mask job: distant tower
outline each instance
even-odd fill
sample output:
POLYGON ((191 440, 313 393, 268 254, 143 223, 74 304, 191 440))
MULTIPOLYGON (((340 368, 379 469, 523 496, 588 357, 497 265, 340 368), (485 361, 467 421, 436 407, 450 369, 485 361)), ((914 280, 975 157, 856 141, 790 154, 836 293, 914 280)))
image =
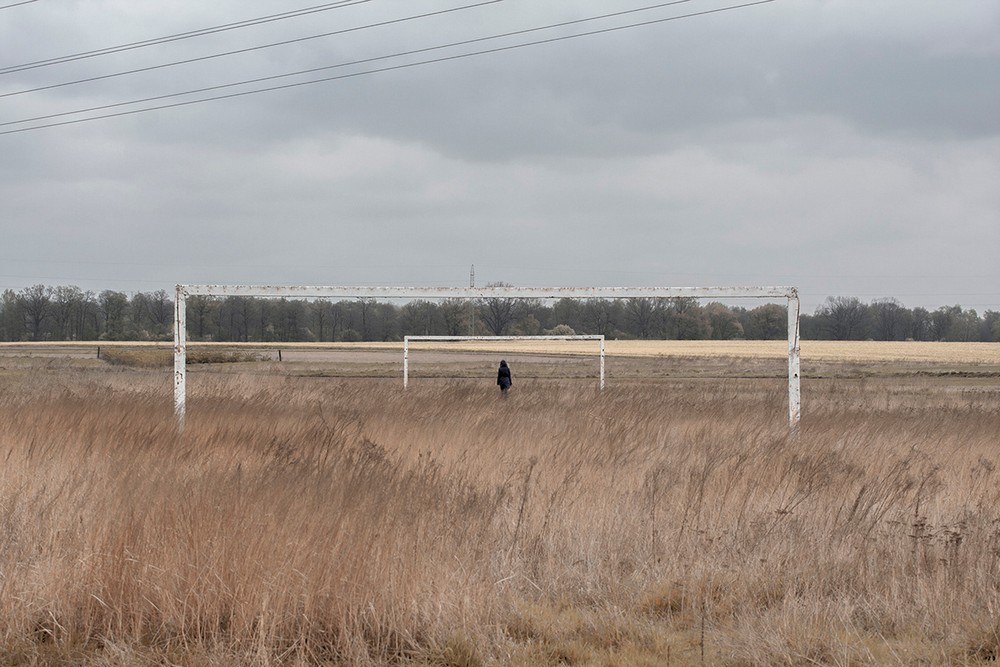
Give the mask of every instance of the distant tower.
MULTIPOLYGON (((469 303, 469 336, 475 335, 474 331, 475 327, 475 318, 474 303, 470 298, 469 303)), ((472 263, 470 273, 470 288, 475 288, 475 272, 474 265, 472 263)))

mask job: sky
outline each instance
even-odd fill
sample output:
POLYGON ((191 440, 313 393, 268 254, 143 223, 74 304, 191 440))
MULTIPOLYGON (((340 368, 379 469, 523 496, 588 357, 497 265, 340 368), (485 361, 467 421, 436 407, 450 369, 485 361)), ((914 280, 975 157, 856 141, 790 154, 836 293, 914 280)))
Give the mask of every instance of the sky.
POLYGON ((43 284, 130 292, 172 289, 177 283, 374 286, 468 286, 473 264, 476 285, 611 287, 796 286, 808 314, 832 296, 897 299, 908 307, 1000 310, 1000 3, 980 0, 689 0, 663 4, 647 0, 352 0, 315 4, 273 0, 32 0, 0 0, 0 290, 43 284))

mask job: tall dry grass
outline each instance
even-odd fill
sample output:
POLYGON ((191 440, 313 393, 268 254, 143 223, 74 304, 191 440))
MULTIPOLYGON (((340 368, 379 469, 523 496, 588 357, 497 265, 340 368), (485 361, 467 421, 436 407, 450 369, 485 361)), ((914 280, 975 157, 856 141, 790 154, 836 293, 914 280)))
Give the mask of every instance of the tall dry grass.
POLYGON ((974 664, 995 658, 1000 646, 1000 504, 997 390, 839 381, 809 383, 801 437, 787 435, 784 381, 639 383, 596 392, 588 383, 522 383, 507 401, 482 384, 421 381, 405 392, 394 382, 201 374, 191 377, 188 426, 182 438, 174 430, 166 374, 133 371, 41 374, 4 383, 0 401, 0 651, 6 664, 136 664, 551 665, 974 664))

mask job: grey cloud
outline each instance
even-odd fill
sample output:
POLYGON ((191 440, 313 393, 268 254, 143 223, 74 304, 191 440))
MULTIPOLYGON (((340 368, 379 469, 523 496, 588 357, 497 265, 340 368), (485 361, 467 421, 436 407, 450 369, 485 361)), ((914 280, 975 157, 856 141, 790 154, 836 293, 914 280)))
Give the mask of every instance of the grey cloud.
MULTIPOLYGON (((27 284, 52 275, 86 287, 157 288, 176 282, 463 283, 474 261, 480 281, 505 280, 519 284, 798 284, 817 302, 827 295, 897 296, 909 305, 931 305, 953 293, 997 305, 1000 295, 976 297, 980 284, 1000 284, 995 258, 1000 230, 998 119, 999 30, 981 3, 843 2, 810 1, 765 7, 283 91, 0 138, 0 196, 6 259, 0 286, 27 284)), ((463 18, 344 38, 108 83, 0 101, 0 119, 285 71, 604 11, 608 3, 543 4, 511 1, 463 18)), ((0 29, 0 41, 22 60, 268 12, 267 3, 176 5, 167 24, 138 5, 121 15, 102 3, 52 5, 0 29), (59 36, 58 48, 30 41, 24 31, 59 36)), ((318 18, 303 32, 399 14, 398 4, 368 3, 348 19, 318 18)), ((218 39, 219 45, 244 46, 263 36, 293 35, 292 25, 218 39)), ((153 52, 119 58, 120 64, 153 62, 153 52)), ((210 46, 173 46, 175 54, 208 52, 210 46)), ((54 71, 17 78, 20 82, 54 80, 54 71)), ((96 73, 109 65, 93 61, 78 68, 96 73)), ((444 2, 419 2, 413 10, 446 6, 444 2)))

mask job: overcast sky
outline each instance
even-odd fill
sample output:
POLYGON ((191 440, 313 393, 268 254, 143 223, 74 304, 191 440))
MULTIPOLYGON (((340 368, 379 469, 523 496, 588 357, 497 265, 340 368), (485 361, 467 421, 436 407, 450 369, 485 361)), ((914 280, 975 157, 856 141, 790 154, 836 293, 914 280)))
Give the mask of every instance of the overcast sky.
POLYGON ((519 286, 661 286, 798 285, 809 313, 828 296, 895 297, 908 307, 954 305, 1000 311, 1000 3, 989 0, 781 0, 718 12, 741 1, 693 0, 607 18, 448 47, 452 44, 652 6, 652 0, 356 0, 301 16, 31 69, 16 66, 319 6, 278 0, 37 0, 0 2, 0 132, 333 77, 330 81, 184 106, 0 135, 0 289, 73 284, 89 290, 153 291, 180 283, 466 286, 474 263, 477 286, 500 280, 519 286), (33 92, 23 91, 333 32, 339 34, 33 92), (77 114, 72 112, 313 69, 306 74, 77 114), (555 41, 551 39, 654 21, 645 25, 555 41))

